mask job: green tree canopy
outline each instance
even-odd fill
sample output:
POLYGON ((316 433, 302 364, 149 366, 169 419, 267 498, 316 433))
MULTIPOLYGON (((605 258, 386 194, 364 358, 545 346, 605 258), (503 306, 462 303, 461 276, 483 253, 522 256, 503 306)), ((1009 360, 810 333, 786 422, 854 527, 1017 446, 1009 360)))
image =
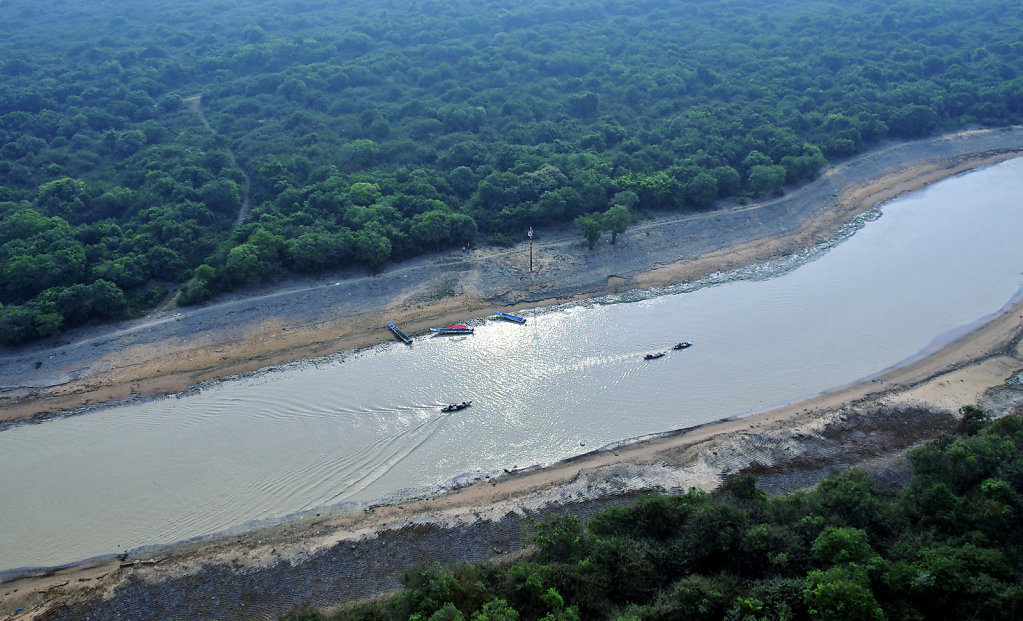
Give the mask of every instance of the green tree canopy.
MULTIPOLYGON (((778 3, 763 11, 746 0, 580 2, 571 0, 417 3, 388 7, 370 1, 237 4, 218 0, 195 6, 151 0, 144 11, 126 11, 119 1, 93 6, 84 22, 75 5, 55 0, 5 0, 0 31, 0 221, 9 224, 0 269, 15 280, 0 284, 0 304, 47 309, 47 333, 77 324, 42 297, 47 289, 108 280, 123 290, 125 314, 141 312, 161 288, 188 287, 178 301, 196 301, 271 275, 360 265, 370 268, 472 240, 504 244, 519 240, 527 226, 553 230, 624 205, 634 217, 712 209, 719 200, 768 198, 816 177, 829 161, 854 155, 890 139, 908 139, 979 126, 996 127, 1023 124, 1023 68, 1020 53, 1023 16, 1000 0, 962 2, 897 0, 884 4, 814 0, 778 3), (70 227, 69 235, 41 234, 54 217, 70 227), (192 272, 203 263, 216 269, 217 278, 195 280, 192 272), (256 223, 274 240, 269 246, 249 240, 256 223)), ((614 242, 621 228, 606 224, 614 242)))

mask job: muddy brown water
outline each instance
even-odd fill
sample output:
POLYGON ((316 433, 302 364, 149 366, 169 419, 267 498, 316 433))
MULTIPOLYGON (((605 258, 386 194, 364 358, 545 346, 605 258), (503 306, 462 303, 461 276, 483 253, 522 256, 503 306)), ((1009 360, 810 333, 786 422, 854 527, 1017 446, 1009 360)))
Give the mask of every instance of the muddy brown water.
POLYGON ((1019 296, 1023 278, 1023 222, 1017 197, 1023 194, 1023 158, 941 182, 865 215, 835 239, 796 257, 667 289, 634 292, 581 304, 527 312, 524 326, 484 317, 465 318, 476 329, 472 336, 417 337, 411 348, 397 343, 314 361, 306 361, 210 386, 191 394, 0 431, 4 476, 0 482, 0 569, 59 564, 246 525, 337 503, 362 503, 432 493, 509 468, 550 463, 617 442, 751 412, 868 377, 884 382, 884 370, 937 346, 1019 296), (472 399, 472 406, 460 412, 442 413, 444 404, 472 399), (693 340, 693 347, 673 352, 672 343, 693 340), (643 355, 662 351, 668 355, 646 362, 643 355))

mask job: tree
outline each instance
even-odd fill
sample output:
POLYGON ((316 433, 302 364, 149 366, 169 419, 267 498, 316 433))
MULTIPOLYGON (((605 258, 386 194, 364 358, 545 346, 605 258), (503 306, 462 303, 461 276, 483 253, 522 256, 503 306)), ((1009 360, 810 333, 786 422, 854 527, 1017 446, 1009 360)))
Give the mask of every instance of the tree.
POLYGON ((84 181, 67 177, 45 183, 39 187, 35 203, 38 209, 43 212, 66 219, 80 217, 84 211, 87 187, 84 181))
POLYGON ((570 515, 562 515, 554 517, 548 521, 531 520, 532 540, 542 558, 564 562, 571 562, 578 559, 584 550, 583 535, 583 524, 577 517, 570 515))
POLYGON ((524 198, 534 198, 562 187, 569 183, 569 179, 555 166, 548 164, 541 167, 534 172, 523 175, 521 186, 523 190, 524 198))
POLYGON ((360 206, 368 206, 373 204, 379 200, 382 196, 379 185, 375 183, 363 182, 356 182, 349 187, 349 197, 354 204, 360 206))
POLYGON ((715 200, 718 196, 719 191, 717 180, 710 174, 706 172, 700 172, 687 183, 683 192, 684 202, 689 205, 697 209, 707 209, 713 206, 715 200))
POLYGON ((482 608, 474 613, 471 618, 472 621, 518 621, 520 617, 519 613, 509 605, 507 601, 503 599, 495 599, 484 604, 482 608))
POLYGON ((869 544, 866 532, 858 528, 836 527, 826 527, 813 543, 812 550, 816 558, 822 562, 829 565, 847 563, 863 563, 875 555, 869 544))
POLYGON ((636 193, 628 190, 615 193, 611 200, 611 205, 622 205, 631 210, 640 200, 636 193))
POLYGON ((117 318, 122 316, 125 310, 126 304, 124 293, 118 286, 111 282, 100 279, 92 283, 89 287, 90 303, 92 314, 105 319, 117 318))
POLYGON ((923 136, 934 130, 938 123, 938 115, 932 107, 916 104, 912 104, 895 110, 889 120, 888 124, 893 134, 897 136, 910 138, 923 136))
POLYGON ((572 192, 572 188, 559 188, 558 190, 546 192, 533 204, 530 210, 534 216, 533 220, 537 220, 543 222, 556 222, 562 220, 568 208, 568 203, 562 190, 572 192))
POLYGON ((973 436, 978 434, 991 420, 991 416, 980 408, 970 405, 959 408, 960 420, 958 433, 963 436, 973 436))
POLYGON ((80 325, 88 319, 92 311, 92 299, 90 288, 86 285, 78 283, 69 287, 60 288, 56 292, 56 305, 59 312, 70 325, 80 325))
POLYGON ((377 159, 380 155, 380 149, 374 141, 367 139, 357 139, 345 145, 342 149, 342 156, 346 169, 354 171, 361 170, 370 167, 377 159))
POLYGON ((569 113, 573 116, 584 118, 589 118, 597 114, 599 103, 599 99, 597 95, 593 93, 585 93, 583 94, 570 96, 567 101, 569 113))
POLYGON ((469 243, 477 233, 476 226, 471 217, 463 214, 454 214, 441 204, 442 209, 437 209, 421 214, 416 215, 412 220, 410 232, 415 239, 427 247, 444 247, 469 243))
POLYGON ((94 277, 110 281, 123 288, 130 288, 142 284, 149 276, 145 260, 133 253, 127 255, 103 261, 93 266, 92 273, 94 277))
POLYGON ((741 186, 741 177, 736 169, 730 166, 720 166, 710 170, 710 174, 715 180, 718 191, 718 197, 723 197, 735 195, 739 190, 741 186))
POLYGON ((771 157, 757 150, 751 150, 743 161, 742 166, 747 175, 747 177, 755 166, 770 166, 774 164, 774 162, 771 157))
POLYGON ((637 194, 642 205, 647 208, 656 209, 668 209, 681 203, 682 185, 674 178, 662 170, 651 175, 628 174, 615 179, 615 183, 623 190, 630 190, 637 194))
POLYGON ((311 273, 331 267, 341 266, 351 253, 350 245, 341 234, 332 234, 324 232, 308 232, 285 242, 284 253, 284 261, 289 268, 300 272, 311 273))
POLYGON ((214 281, 216 274, 216 270, 208 264, 202 264, 195 268, 194 276, 198 280, 208 283, 214 281))
POLYGON ((53 310, 45 309, 34 316, 32 323, 36 336, 44 338, 55 336, 60 333, 63 326, 63 318, 60 313, 53 310))
POLYGON ((26 240, 37 234, 59 225, 60 220, 56 218, 52 219, 44 217, 40 212, 34 209, 25 207, 17 210, 12 214, 0 221, 0 244, 6 243, 13 240, 26 240))
POLYGON ((392 249, 392 243, 390 239, 372 228, 367 228, 353 233, 353 240, 356 259, 366 264, 373 270, 379 270, 390 257, 392 249))
POLYGON ((748 185, 751 191, 755 195, 780 195, 782 194, 786 176, 786 169, 780 165, 754 165, 750 170, 748 178, 748 185))
POLYGON ((815 495, 822 511, 841 519, 846 525, 872 532, 872 527, 883 524, 882 502, 877 484, 868 478, 860 471, 852 470, 830 477, 820 484, 815 495))
POLYGON ((228 179, 216 179, 203 184, 200 190, 201 200, 212 212, 227 216, 233 216, 241 209, 242 201, 242 196, 240 188, 236 182, 228 179))
MULTIPOLYGON (((462 610, 473 610, 479 608, 481 603, 483 585, 476 580, 460 580, 457 576, 446 570, 438 563, 434 563, 428 567, 412 569, 405 572, 402 580, 405 590, 396 600, 394 610, 398 618, 411 619, 465 619, 462 610)), ((462 567, 462 571, 472 574, 471 568, 462 567)))
POLYGON ((116 154, 122 157, 127 157, 137 152, 146 144, 147 140, 145 133, 138 129, 133 129, 117 132, 116 133, 114 148, 116 154))
POLYGON ((271 233, 261 226, 257 225, 255 229, 248 237, 247 243, 252 245, 256 249, 259 259, 263 266, 264 272, 269 272, 274 270, 280 266, 280 258, 283 251, 285 241, 283 236, 271 233))
POLYGON ((804 591, 804 600, 809 609, 811 617, 827 620, 842 621, 861 621, 874 620, 881 621, 885 616, 870 587, 866 571, 861 567, 854 564, 832 567, 826 570, 814 570, 808 574, 804 591))
POLYGON ((575 223, 586 240, 590 250, 594 249, 596 243, 599 239, 603 228, 601 221, 594 214, 578 216, 575 220, 575 223))
POLYGON ((93 203, 92 213, 94 218, 98 219, 105 218, 118 218, 128 215, 128 211, 134 197, 134 193, 131 189, 120 186, 116 186, 100 195, 93 203))
POLYGON ((37 312, 34 308, 20 305, 0 306, 0 343, 10 346, 16 346, 37 338, 34 323, 37 312))
POLYGON ((818 173, 826 164, 826 160, 820 148, 814 145, 804 145, 803 154, 798 156, 788 155, 782 157, 780 163, 786 170, 786 183, 794 184, 799 182, 812 180, 817 177, 818 173))
POLYGON ((223 266, 223 273, 230 283, 238 285, 256 282, 262 279, 265 275, 262 266, 259 250, 251 243, 245 243, 234 247, 228 253, 223 266))
POLYGON ((183 286, 177 299, 178 303, 184 305, 198 304, 212 297, 214 293, 213 287, 217 274, 216 270, 211 266, 206 264, 202 264, 195 269, 193 278, 183 286))
POLYGON ((628 207, 624 205, 614 205, 602 214, 600 223, 603 229, 611 231, 611 244, 615 244, 618 235, 625 232, 631 222, 631 215, 628 207))
POLYGON ((449 182, 456 193, 461 197, 468 197, 476 187, 476 181, 475 176, 470 168, 466 166, 458 166, 452 170, 449 176, 449 182))

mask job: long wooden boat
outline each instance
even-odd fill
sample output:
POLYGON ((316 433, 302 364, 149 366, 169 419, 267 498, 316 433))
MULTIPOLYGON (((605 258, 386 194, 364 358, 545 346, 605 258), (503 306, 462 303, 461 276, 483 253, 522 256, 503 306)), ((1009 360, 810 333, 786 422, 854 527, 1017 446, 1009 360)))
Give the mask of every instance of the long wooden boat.
POLYGON ((443 328, 430 328, 431 331, 441 334, 473 334, 473 328, 460 324, 452 324, 443 328))
POLYGON ((501 318, 509 320, 518 323, 523 324, 527 323, 525 318, 496 310, 493 310, 494 314, 501 318))
POLYGON ((388 327, 392 330, 395 335, 406 344, 412 344, 413 339, 407 335, 392 322, 388 321, 387 323, 388 327))

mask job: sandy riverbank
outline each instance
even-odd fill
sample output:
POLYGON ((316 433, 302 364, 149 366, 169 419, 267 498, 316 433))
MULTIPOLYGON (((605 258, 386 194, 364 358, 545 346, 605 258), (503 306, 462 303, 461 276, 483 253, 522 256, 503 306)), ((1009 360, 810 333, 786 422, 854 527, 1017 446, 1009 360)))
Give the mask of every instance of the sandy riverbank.
POLYGON ((513 249, 481 248, 466 254, 455 251, 416 259, 373 275, 351 270, 308 279, 291 279, 217 300, 205 306, 166 310, 132 322, 77 331, 63 340, 0 353, 0 425, 110 403, 181 392, 197 384, 296 360, 374 345, 393 337, 384 325, 392 319, 411 334, 424 332, 432 325, 486 315, 495 307, 510 309, 534 308, 626 290, 692 281, 717 271, 727 271, 792 254, 829 238, 856 215, 888 199, 917 190, 943 178, 1013 157, 1023 151, 1023 128, 1005 130, 967 132, 921 141, 893 144, 828 169, 817 181, 766 203, 724 206, 713 211, 638 221, 612 246, 605 241, 590 252, 575 231, 543 232, 535 245, 535 269, 529 272, 525 245, 513 249))
MULTIPOLYGON (((1006 409, 1015 408, 1021 396, 1004 386, 1007 378, 1023 369, 1023 303, 1018 302, 940 351, 880 375, 884 382, 862 382, 775 409, 582 456, 548 468, 516 472, 435 498, 306 518, 267 529, 209 538, 56 571, 40 571, 0 584, 0 599, 5 609, 24 608, 23 618, 113 618, 130 610, 132 618, 273 618, 297 604, 326 605, 372 595, 396 586, 402 567, 427 560, 479 560, 522 549, 520 526, 527 517, 553 511, 589 512, 646 490, 683 491, 690 487, 713 488, 723 474, 754 470, 778 490, 812 483, 831 470, 858 463, 896 479, 904 468, 897 457, 905 448, 954 428, 958 405, 981 402, 1006 409)), ((208 332, 198 344, 175 334, 146 340, 148 325, 120 327, 118 334, 81 334, 76 341, 6 357, 7 370, 48 360, 34 385, 5 381, 1 414, 9 420, 130 396, 177 391, 205 380, 302 357, 376 344, 387 337, 383 314, 414 333, 438 322, 487 313, 496 304, 512 308, 533 307, 632 288, 671 284, 783 256, 828 238, 852 217, 881 202, 955 174, 1014 156, 1023 144, 1023 133, 1016 131, 1014 148, 973 140, 966 134, 912 144, 913 158, 891 146, 901 166, 889 166, 880 151, 828 171, 813 188, 795 191, 794 225, 766 236, 718 240, 719 247, 655 264, 690 231, 723 216, 715 212, 639 223, 615 245, 589 252, 572 236, 538 242, 539 265, 533 274, 525 271, 513 251, 478 250, 470 257, 444 256, 400 267, 381 277, 352 276, 352 287, 366 285, 366 297, 326 319, 292 312, 290 323, 274 313, 273 304, 296 291, 330 293, 340 288, 326 279, 283 291, 268 290, 200 310, 231 318, 263 303, 269 311, 248 322, 235 321, 228 339, 208 332), (76 376, 67 369, 83 364, 76 349, 102 350, 88 370, 76 376), (937 141, 962 141, 953 153, 927 157, 941 148, 937 141), (807 211, 797 209, 823 197, 829 200, 807 211), (389 279, 401 279, 401 288, 390 288, 389 279), (60 367, 61 356, 74 361, 60 367)), ((755 218, 774 202, 723 209, 734 218, 755 218)), ((161 325, 181 323, 172 317, 150 318, 161 325)))
POLYGON ((681 492, 691 487, 713 489, 725 474, 751 471, 773 492, 812 485, 832 471, 855 465, 864 468, 883 483, 899 484, 909 471, 901 454, 908 448, 956 428, 955 410, 963 403, 978 403, 995 413, 1023 410, 1023 386, 1008 387, 1005 380, 1023 369, 1023 302, 1015 302, 976 330, 935 353, 881 375, 883 382, 864 381, 770 410, 590 453, 549 467, 516 471, 439 496, 393 505, 379 505, 318 514, 266 528, 209 537, 56 570, 30 572, 0 584, 0 605, 10 610, 24 608, 23 618, 71 619, 168 618, 271 619, 299 605, 330 606, 396 589, 403 568, 420 563, 478 561, 516 553, 523 549, 522 529, 531 518, 566 512, 584 516, 647 491, 681 492))

